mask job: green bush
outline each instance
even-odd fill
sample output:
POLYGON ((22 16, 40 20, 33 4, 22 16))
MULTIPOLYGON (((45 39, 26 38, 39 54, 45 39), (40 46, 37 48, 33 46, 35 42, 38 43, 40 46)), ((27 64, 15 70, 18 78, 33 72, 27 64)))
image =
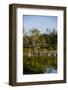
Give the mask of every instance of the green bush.
POLYGON ((46 56, 41 56, 35 57, 37 56, 31 57, 26 57, 28 56, 24 57, 23 64, 23 73, 26 74, 39 74, 44 73, 45 69, 45 68, 49 67, 52 68, 50 67, 55 68, 57 68, 56 58, 52 55, 52 56, 48 58, 47 54, 46 56), (49 61, 48 62, 48 60, 49 60, 49 61))

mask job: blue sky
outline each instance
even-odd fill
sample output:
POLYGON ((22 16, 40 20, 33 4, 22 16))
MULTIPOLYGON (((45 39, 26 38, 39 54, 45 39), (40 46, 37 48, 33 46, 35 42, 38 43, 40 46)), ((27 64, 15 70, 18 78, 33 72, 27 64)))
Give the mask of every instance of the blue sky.
POLYGON ((27 31, 27 34, 30 30, 31 29, 36 28, 40 30, 40 32, 44 33, 45 31, 46 33, 46 29, 49 28, 50 28, 51 31, 54 27, 55 28, 57 32, 57 16, 44 16, 30 15, 24 15, 23 18, 24 28, 26 33, 27 31))

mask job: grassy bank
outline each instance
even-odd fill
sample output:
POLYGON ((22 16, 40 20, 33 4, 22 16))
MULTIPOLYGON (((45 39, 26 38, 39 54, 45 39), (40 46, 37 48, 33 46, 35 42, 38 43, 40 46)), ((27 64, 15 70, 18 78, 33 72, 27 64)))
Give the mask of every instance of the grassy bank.
POLYGON ((30 57, 26 56, 23 57, 24 61, 23 59, 23 74, 39 74, 44 73, 44 70, 46 73, 46 68, 52 68, 57 69, 57 58, 54 54, 53 52, 48 58, 48 53, 44 54, 46 55, 40 56, 34 56, 30 57))

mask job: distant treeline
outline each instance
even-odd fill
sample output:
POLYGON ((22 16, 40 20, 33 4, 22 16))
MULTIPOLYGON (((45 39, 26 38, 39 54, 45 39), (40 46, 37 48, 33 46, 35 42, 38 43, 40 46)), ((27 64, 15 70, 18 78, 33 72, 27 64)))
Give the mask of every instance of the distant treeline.
POLYGON ((47 33, 41 33, 39 29, 32 28, 34 29, 30 30, 29 34, 25 33, 24 32, 23 39, 23 47, 26 48, 33 48, 31 47, 39 48, 37 47, 42 48, 46 48, 48 50, 56 50, 57 48, 57 32, 54 27, 53 30, 48 29, 50 30, 47 29, 47 31, 46 29, 47 33))

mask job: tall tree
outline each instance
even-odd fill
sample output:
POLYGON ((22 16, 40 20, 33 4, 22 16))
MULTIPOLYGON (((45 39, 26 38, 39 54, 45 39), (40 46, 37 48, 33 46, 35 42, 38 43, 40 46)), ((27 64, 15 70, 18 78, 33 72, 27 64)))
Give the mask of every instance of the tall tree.
POLYGON ((32 38, 33 49, 33 53, 36 54, 39 46, 38 41, 39 43, 40 31, 37 29, 33 28, 30 32, 30 34, 32 38))

